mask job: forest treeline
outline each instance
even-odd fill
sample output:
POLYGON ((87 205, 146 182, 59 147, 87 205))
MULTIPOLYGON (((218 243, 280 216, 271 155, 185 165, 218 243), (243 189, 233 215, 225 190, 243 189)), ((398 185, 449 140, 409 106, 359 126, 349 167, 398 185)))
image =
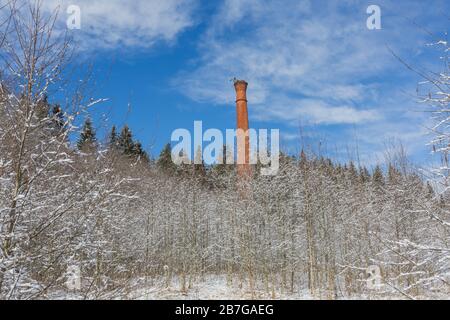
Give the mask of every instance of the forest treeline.
MULTIPOLYGON (((436 189, 411 166, 400 151, 383 165, 370 170, 350 162, 346 164, 315 155, 307 147, 298 155, 281 157, 279 174, 270 178, 256 174, 247 180, 238 179, 234 166, 174 165, 169 144, 158 157, 150 157, 128 127, 112 128, 104 143, 96 135, 95 124, 86 114, 96 104, 86 93, 87 82, 76 78, 74 86, 67 86, 67 73, 62 70, 72 56, 69 39, 52 32, 54 17, 45 17, 40 10, 40 1, 31 3, 26 19, 15 9, 0 26, 1 71, 0 76, 0 299, 32 299, 51 298, 66 291, 67 270, 74 265, 81 269, 81 289, 71 293, 81 298, 127 298, 137 283, 187 292, 208 275, 225 275, 230 286, 240 286, 256 297, 279 297, 283 294, 299 295, 306 289, 312 297, 326 299, 364 297, 370 298, 401 297, 411 299, 449 296, 450 290, 450 203, 447 189, 436 189), (373 267, 380 271, 380 286, 374 289, 366 281, 373 267)), ((439 145, 446 147, 447 140, 440 138, 439 145)))
MULTIPOLYGON (((49 105, 47 98, 36 103, 36 113, 25 128, 32 128, 22 151, 18 150, 19 145, 10 143, 19 131, 2 131, 1 156, 1 213, 10 213, 14 205, 14 232, 8 238, 8 229, 2 228, 2 297, 30 298, 44 296, 56 288, 64 288, 66 270, 73 264, 81 267, 84 282, 82 293, 90 297, 100 297, 115 290, 125 290, 135 279, 143 278, 152 283, 164 279, 164 286, 176 285, 179 290, 186 291, 208 274, 226 274, 229 283, 244 286, 255 294, 262 291, 275 298, 282 293, 295 293, 307 288, 314 297, 331 299, 367 295, 402 295, 406 297, 422 297, 435 292, 448 293, 447 262, 449 230, 443 221, 448 220, 449 203, 441 196, 410 167, 400 152, 384 170, 379 166, 370 171, 353 163, 340 164, 305 151, 297 156, 282 155, 279 175, 272 177, 259 176, 257 169, 251 179, 243 181, 236 174, 234 166, 174 165, 169 143, 155 160, 149 157, 126 125, 118 134, 113 126, 106 143, 99 143, 91 119, 86 119, 76 144, 70 142, 65 116, 60 106, 49 105), (383 286, 378 292, 368 289, 366 269, 377 265, 382 272, 383 286), (18 155, 22 157, 19 183, 16 173, 18 155), (246 196, 242 195, 241 183, 246 183, 246 196)), ((8 114, 18 113, 12 123, 18 130, 24 104, 20 100, 8 114)), ((10 225, 9 215, 3 214, 2 227, 10 225)))

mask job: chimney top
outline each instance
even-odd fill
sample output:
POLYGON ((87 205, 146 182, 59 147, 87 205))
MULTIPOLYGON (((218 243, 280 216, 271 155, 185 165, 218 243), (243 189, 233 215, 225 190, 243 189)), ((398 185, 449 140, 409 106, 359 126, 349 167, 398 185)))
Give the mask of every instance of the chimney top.
POLYGON ((246 88, 248 85, 248 83, 246 81, 242 80, 235 79, 234 82, 235 87, 245 86, 246 88))

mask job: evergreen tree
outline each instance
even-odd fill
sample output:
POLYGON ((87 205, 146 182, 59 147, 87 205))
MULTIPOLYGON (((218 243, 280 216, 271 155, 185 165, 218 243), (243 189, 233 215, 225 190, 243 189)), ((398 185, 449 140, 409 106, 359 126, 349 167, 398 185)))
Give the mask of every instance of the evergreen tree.
POLYGON ((176 170, 176 165, 173 163, 172 158, 172 152, 170 143, 169 143, 162 150, 157 162, 158 167, 162 170, 167 173, 174 173, 176 170))
POLYGON ((149 158, 147 154, 143 148, 141 143, 138 141, 134 143, 134 153, 137 157, 137 158, 146 162, 150 161, 149 160, 149 158))
POLYGON ((373 174, 373 178, 372 180, 374 184, 376 187, 380 187, 384 185, 385 180, 384 179, 383 173, 381 168, 378 164, 375 169, 373 174))
POLYGON ((57 135, 61 133, 62 129, 64 129, 64 124, 65 122, 63 113, 61 109, 60 105, 56 104, 55 105, 51 105, 48 100, 48 96, 45 95, 37 102, 35 114, 35 118, 43 130, 43 134, 45 135, 49 134, 53 135, 57 135))
POLYGON ((57 104, 53 106, 52 111, 52 125, 53 129, 57 132, 60 132, 64 127, 65 122, 64 117, 64 115, 60 106, 60 105, 57 104))
POLYGON ((117 135, 116 127, 113 126, 109 135, 108 142, 110 148, 116 149, 124 155, 146 161, 149 161, 149 157, 143 148, 141 143, 138 141, 134 141, 133 137, 132 132, 126 124, 121 131, 120 135, 117 135))
POLYGON ((118 138, 116 130, 116 126, 114 124, 111 129, 111 131, 109 137, 108 143, 111 148, 117 147, 118 142, 118 138))
POLYGON ((135 144, 133 140, 132 132, 131 131, 127 125, 125 125, 121 132, 121 133, 118 139, 118 146, 122 153, 126 155, 131 155, 135 154, 135 144))
POLYGON ((96 148, 96 135, 92 122, 90 118, 87 118, 84 123, 83 128, 78 141, 77 144, 78 149, 84 151, 91 151, 96 148))
POLYGON ((36 116, 38 121, 41 121, 48 118, 50 109, 50 105, 48 101, 48 97, 49 96, 45 95, 37 102, 36 112, 35 114, 36 116))

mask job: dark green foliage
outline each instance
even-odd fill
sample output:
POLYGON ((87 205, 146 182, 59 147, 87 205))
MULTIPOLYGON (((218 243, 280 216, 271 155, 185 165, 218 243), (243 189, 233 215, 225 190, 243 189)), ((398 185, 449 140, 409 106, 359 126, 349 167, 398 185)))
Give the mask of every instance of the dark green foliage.
POLYGON ((113 126, 110 133, 108 143, 110 147, 116 148, 118 144, 118 138, 116 130, 116 126, 113 126))
POLYGON ((87 118, 83 126, 78 142, 77 141, 77 146, 80 151, 93 151, 93 149, 96 149, 96 135, 92 122, 90 118, 87 118))
POLYGON ((126 155, 133 155, 135 151, 135 145, 133 139, 132 133, 128 126, 126 125, 125 125, 122 130, 118 139, 118 147, 121 152, 126 155))
POLYGON ((149 159, 147 154, 143 149, 142 144, 138 141, 134 143, 134 155, 136 155, 139 159, 147 162, 149 159))
POLYGON ((124 155, 132 158, 136 158, 140 160, 146 161, 150 160, 147 154, 144 150, 140 142, 134 140, 132 132, 126 124, 121 131, 120 135, 117 137, 115 125, 111 130, 109 138, 109 144, 111 148, 117 149, 120 153, 124 155))
POLYGON ((56 135, 61 133, 64 128, 65 121, 64 118, 64 114, 59 104, 52 105, 48 100, 48 98, 45 94, 42 99, 38 101, 35 113, 35 119, 39 124, 45 134, 49 134, 56 135))
POLYGON ((52 109, 52 115, 51 119, 52 123, 52 129, 53 129, 57 132, 59 132, 64 129, 65 120, 64 119, 64 115, 60 105, 54 105, 52 109))
POLYGON ((42 121, 48 118, 49 116, 50 109, 51 107, 48 101, 48 97, 49 96, 45 95, 37 102, 36 112, 36 116, 38 121, 42 121))
POLYGON ((161 153, 158 159, 157 164, 160 169, 167 173, 174 173, 176 170, 176 165, 173 163, 172 158, 172 154, 170 142, 168 145, 167 143, 161 152, 161 153))

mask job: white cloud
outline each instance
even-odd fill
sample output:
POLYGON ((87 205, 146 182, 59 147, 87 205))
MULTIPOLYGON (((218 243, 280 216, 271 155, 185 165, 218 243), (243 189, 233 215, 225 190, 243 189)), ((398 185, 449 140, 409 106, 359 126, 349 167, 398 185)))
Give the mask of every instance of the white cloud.
POLYGON ((385 21, 385 29, 380 31, 371 31, 366 28, 366 9, 368 5, 365 1, 298 1, 284 1, 281 6, 279 1, 233 0, 226 0, 211 19, 209 28, 200 42, 199 47, 200 56, 195 69, 184 72, 175 82, 182 92, 195 100, 207 101, 219 104, 231 103, 234 99, 232 90, 226 89, 227 81, 234 77, 247 79, 250 83, 250 103, 271 105, 270 97, 275 93, 287 97, 298 96, 299 105, 305 99, 321 100, 326 104, 331 103, 345 105, 356 102, 364 102, 375 106, 379 101, 381 91, 385 95, 395 90, 388 85, 381 87, 388 77, 406 73, 399 62, 395 60, 387 49, 386 44, 403 53, 418 46, 418 41, 426 38, 419 32, 408 32, 414 25, 400 15, 392 17, 392 12, 408 12, 408 17, 422 13, 420 3, 416 2, 409 5, 398 5, 393 8, 392 2, 382 1, 382 6, 390 15, 385 21), (412 12, 406 10, 413 7, 412 12))
POLYGON ((196 0, 134 0, 130 1, 116 0, 43 0, 44 8, 49 12, 59 6, 59 24, 63 29, 68 16, 66 10, 69 5, 78 5, 81 10, 81 30, 70 31, 79 42, 82 48, 87 49, 110 48, 115 49, 119 47, 148 48, 160 40, 168 42, 175 40, 178 34, 193 25, 193 10, 196 4, 196 0))
POLYGON ((339 105, 335 106, 327 104, 324 101, 318 100, 303 99, 299 101, 292 99, 284 99, 279 97, 278 102, 275 98, 273 104, 263 110, 257 107, 252 117, 256 120, 263 121, 282 121, 288 124, 298 125, 299 121, 305 125, 350 124, 356 124, 373 122, 382 118, 381 114, 375 110, 368 110, 358 109, 354 107, 345 105, 339 105))
POLYGON ((341 125, 340 129, 335 129, 334 143, 346 143, 349 137, 342 125, 359 130, 360 140, 366 144, 366 156, 370 159, 371 153, 383 149, 383 141, 389 137, 397 137, 416 149, 425 144, 422 126, 424 116, 416 112, 417 108, 414 104, 414 90, 417 79, 392 56, 387 47, 391 47, 399 56, 419 62, 426 62, 429 58, 426 53, 416 51, 429 41, 429 35, 417 26, 422 26, 443 33, 447 27, 442 14, 446 6, 445 1, 436 0, 436 6, 429 6, 418 0, 401 3, 389 0, 379 0, 382 10, 383 30, 369 31, 366 26, 368 0, 330 1, 286 1, 226 0, 209 22, 209 27, 202 38, 198 47, 200 55, 194 66, 186 70, 174 81, 174 85, 182 92, 194 100, 221 105, 234 103, 234 92, 228 80, 234 77, 245 79, 250 83, 249 92, 250 115, 252 121, 275 121, 282 126, 294 128, 300 123, 314 125, 316 130, 326 130, 325 125, 341 125))
MULTIPOLYGON (((309 1, 289 1, 281 5, 277 2, 242 1, 228 0, 223 5, 211 23, 211 27, 206 34, 200 46, 201 56, 197 68, 190 72, 183 73, 175 82, 185 94, 196 100, 207 101, 219 104, 230 103, 234 100, 233 91, 226 89, 227 81, 233 77, 244 78, 250 82, 249 92, 251 104, 270 109, 275 101, 270 98, 274 95, 288 97, 299 96, 295 103, 299 108, 312 100, 317 101, 315 109, 305 105, 301 114, 309 113, 312 119, 322 123, 323 117, 318 115, 331 100, 345 106, 351 102, 363 100, 374 95, 373 84, 362 84, 359 80, 379 69, 375 66, 385 66, 385 59, 390 58, 388 53, 368 47, 368 41, 371 45, 385 48, 380 39, 370 39, 363 29, 366 17, 362 13, 360 20, 350 21, 346 15, 339 15, 325 5, 318 13, 309 1)), ((351 123, 374 119, 374 111, 358 111, 348 107, 334 107, 326 122, 351 123), (352 118, 344 120, 345 115, 352 118)), ((288 108, 285 112, 292 113, 288 108)))

